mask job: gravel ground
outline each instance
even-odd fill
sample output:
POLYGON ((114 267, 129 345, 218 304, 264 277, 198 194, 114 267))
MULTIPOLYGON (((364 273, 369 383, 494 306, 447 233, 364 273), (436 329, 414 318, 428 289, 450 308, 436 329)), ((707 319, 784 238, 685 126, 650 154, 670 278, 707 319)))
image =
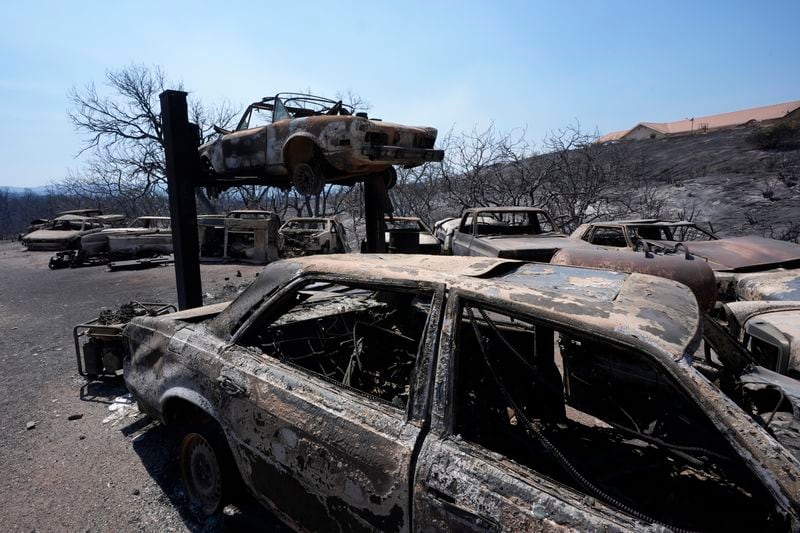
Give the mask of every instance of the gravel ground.
MULTIPOLYGON (((102 307, 115 307, 130 300, 175 302, 176 298, 174 272, 171 266, 139 271, 108 272, 103 266, 51 271, 47 268, 50 252, 27 252, 19 243, 0 243, 0 473, 0 529, 7 531, 189 531, 286 530, 275 518, 250 499, 228 507, 222 517, 209 519, 195 513, 189 505, 178 476, 176 436, 138 411, 126 396, 125 386, 119 378, 87 383, 77 374, 72 337, 72 326, 96 317, 102 307)), ((231 298, 252 280, 263 267, 244 265, 202 264, 203 288, 207 304, 231 298)))

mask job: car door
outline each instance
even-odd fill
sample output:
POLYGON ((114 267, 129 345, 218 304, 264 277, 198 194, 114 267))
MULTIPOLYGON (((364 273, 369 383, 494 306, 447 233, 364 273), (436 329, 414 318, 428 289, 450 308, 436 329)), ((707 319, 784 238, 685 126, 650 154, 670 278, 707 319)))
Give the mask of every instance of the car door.
POLYGON ((267 165, 268 137, 268 127, 272 120, 272 111, 251 107, 246 118, 241 121, 238 130, 225 135, 221 138, 223 160, 226 171, 234 173, 239 173, 250 170, 256 171, 265 169, 267 165))
POLYGON ((414 485, 414 527, 423 530, 635 530, 657 529, 702 530, 753 530, 782 519, 770 489, 737 453, 686 390, 663 367, 643 351, 563 325, 524 316, 514 305, 480 293, 452 290, 443 324, 433 390, 430 430, 420 451, 414 485))
MULTIPOLYGON (((325 322, 316 332, 336 339, 334 344, 346 342, 349 334, 340 332, 351 313, 347 306, 361 309, 370 303, 351 298, 347 292, 341 299, 324 299, 315 292, 310 305, 287 321, 268 306, 265 315, 274 314, 269 320, 253 322, 227 351, 228 366, 222 373, 220 405, 243 477, 261 501, 276 508, 289 522, 309 530, 363 530, 404 531, 409 529, 409 487, 412 462, 422 428, 423 410, 417 406, 426 389, 421 381, 409 381, 409 401, 404 405, 358 389, 364 385, 350 373, 345 386, 333 365, 317 370, 310 358, 320 357, 330 343, 315 345, 307 354, 302 351, 305 322, 319 319, 325 322), (272 349, 256 349, 248 339, 265 338, 258 328, 274 328, 282 328, 272 349), (326 316, 324 307, 331 304, 337 313, 326 316)), ((366 321, 353 321, 353 349, 360 344, 358 360, 366 366, 371 355, 388 356, 395 341, 407 342, 381 328, 375 329, 366 321), (386 340, 365 340, 358 328, 371 331, 386 340)), ((432 297, 416 359, 414 375, 426 375, 444 290, 427 285, 425 292, 432 297)), ((323 284, 324 280, 317 278, 290 286, 275 298, 277 307, 310 291, 309 284, 323 284)), ((404 296, 420 287, 408 285, 401 287, 404 296)))
POLYGON ((461 221, 460 226, 455 230, 453 234, 451 247, 453 255, 466 256, 471 255, 470 252, 474 238, 473 235, 473 223, 475 219, 473 214, 465 214, 461 221))

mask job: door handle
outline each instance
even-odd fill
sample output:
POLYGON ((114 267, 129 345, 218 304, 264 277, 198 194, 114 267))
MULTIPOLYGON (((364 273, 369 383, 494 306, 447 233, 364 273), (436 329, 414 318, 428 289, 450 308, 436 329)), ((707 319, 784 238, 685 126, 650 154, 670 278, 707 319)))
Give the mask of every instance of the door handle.
POLYGON ((217 381, 221 390, 231 396, 239 397, 239 396, 247 396, 247 390, 243 383, 242 383, 228 375, 220 375, 217 381))

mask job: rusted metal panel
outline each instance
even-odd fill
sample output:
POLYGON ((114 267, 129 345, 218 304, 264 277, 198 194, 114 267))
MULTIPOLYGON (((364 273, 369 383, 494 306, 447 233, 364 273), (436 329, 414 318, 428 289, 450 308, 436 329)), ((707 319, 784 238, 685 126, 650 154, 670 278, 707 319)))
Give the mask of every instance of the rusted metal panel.
MULTIPOLYGON (((717 291, 714 273, 705 261, 681 255, 667 255, 627 251, 619 251, 596 249, 563 249, 556 253, 550 262, 554 264, 583 266, 615 271, 642 273, 674 280, 684 284, 691 288, 702 309, 707 310, 712 308, 717 299, 717 291)), ((658 299, 661 295, 653 294, 651 299, 658 299)))
POLYGON ((736 290, 737 296, 741 300, 800 301, 800 268, 790 270, 777 270, 763 273, 751 274, 741 274, 737 276, 736 290))

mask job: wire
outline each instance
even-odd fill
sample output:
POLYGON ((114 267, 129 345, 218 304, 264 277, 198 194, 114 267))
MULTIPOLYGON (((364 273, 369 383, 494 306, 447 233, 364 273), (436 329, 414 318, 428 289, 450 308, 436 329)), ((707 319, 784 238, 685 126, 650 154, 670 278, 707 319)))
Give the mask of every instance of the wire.
POLYGON ((633 508, 605 492, 596 486, 579 472, 560 451, 556 446, 549 441, 542 433, 527 417, 510 395, 497 374, 489 359, 471 307, 466 305, 465 309, 468 315, 478 343, 482 357, 488 368, 491 376, 506 401, 511 405, 519 419, 523 422, 528 430, 557 461, 561 467, 591 495, 602 500, 634 517, 647 522, 661 525, 679 533, 689 533, 689 530, 680 529, 666 523, 657 520, 633 508))

